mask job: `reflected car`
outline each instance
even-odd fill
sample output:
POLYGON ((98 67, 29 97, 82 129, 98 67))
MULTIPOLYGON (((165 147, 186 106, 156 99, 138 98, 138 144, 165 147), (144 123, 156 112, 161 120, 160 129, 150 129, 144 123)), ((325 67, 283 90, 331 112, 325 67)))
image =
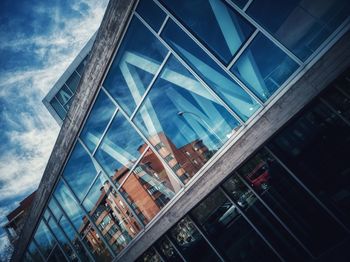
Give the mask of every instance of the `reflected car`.
POLYGON ((251 173, 246 176, 246 178, 252 187, 256 190, 264 190, 268 189, 269 185, 270 176, 268 166, 265 162, 261 162, 263 163, 259 163, 256 167, 251 173))

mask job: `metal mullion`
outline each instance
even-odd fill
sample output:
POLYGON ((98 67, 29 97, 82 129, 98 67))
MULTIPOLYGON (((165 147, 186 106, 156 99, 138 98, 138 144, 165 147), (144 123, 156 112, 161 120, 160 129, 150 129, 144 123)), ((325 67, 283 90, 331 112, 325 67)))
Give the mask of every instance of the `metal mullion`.
POLYGON ((272 155, 275 160, 282 166, 297 183, 314 199, 330 216, 349 233, 350 233, 350 229, 341 222, 341 220, 339 220, 337 216, 335 216, 331 210, 311 191, 292 171, 276 156, 268 146, 264 146, 264 147, 268 152, 268 153, 272 155))
MULTIPOLYGON (((103 168, 96 159, 92 156, 90 152, 88 152, 88 153, 92 159, 93 157, 94 159, 96 162, 96 163, 101 170, 99 173, 99 174, 104 176, 104 177, 110 184, 113 189, 117 192, 119 192, 117 187, 115 185, 113 180, 105 173, 103 168)), ((128 206, 130 210, 134 215, 136 218, 136 219, 140 224, 143 228, 143 224, 136 214, 126 201, 125 201, 127 206, 128 206)), ((123 196, 122 198, 124 200, 125 200, 123 196)), ((121 197, 121 194, 120 195, 121 197)))
MULTIPOLYGON (((80 64, 85 58, 84 58, 74 70, 74 72, 76 72, 81 79, 82 75, 80 75, 80 73, 76 70, 77 68, 80 64)), ((84 69, 83 71, 85 71, 85 66, 84 69)))
MULTIPOLYGON (((76 236, 83 247, 92 261, 96 261, 95 260, 89 249, 86 245, 86 244, 82 239, 82 238, 78 232, 63 208, 62 207, 54 195, 53 196, 53 197, 56 201, 58 206, 66 219, 70 225, 73 229, 74 233, 75 231, 76 236)), ((56 223, 60 226, 59 222, 56 223)), ((67 239, 69 239, 68 236, 67 239)), ((61 226, 60 228, 62 229, 61 226)), ((63 230, 62 231, 65 233, 63 230)), ((61 218, 62 220, 62 217, 61 218)), ((56 222, 56 219, 55 220, 56 222)))
MULTIPOLYGON (((244 121, 238 116, 236 112, 234 112, 218 94, 196 73, 187 63, 183 58, 179 55, 159 36, 156 33, 141 17, 139 17, 140 21, 153 33, 155 37, 157 37, 160 42, 170 50, 170 51, 189 72, 195 77, 197 81, 199 81, 212 96, 216 99, 218 103, 222 106, 242 125, 244 124, 244 121)), ((256 102, 260 103, 258 100, 256 102)))
POLYGON ((119 109, 117 106, 115 110, 112 115, 112 116, 107 125, 101 136, 101 137, 95 147, 95 148, 91 154, 93 156, 94 156, 102 141, 109 129, 113 121, 119 110, 119 109))
POLYGON ((350 126, 350 121, 348 120, 335 109, 329 102, 324 99, 325 98, 320 97, 319 99, 321 102, 322 103, 334 113, 341 119, 349 126, 350 126))
MULTIPOLYGON (((130 117, 130 118, 132 121, 134 117, 138 111, 138 110, 143 103, 146 97, 150 91, 153 85, 160 75, 163 69, 171 54, 171 53, 172 52, 168 51, 164 59, 160 65, 158 69, 153 77, 151 81, 147 87, 138 104, 134 110, 134 111, 130 117)), ((141 18, 140 17, 136 12, 135 15, 137 18, 141 18)))
POLYGON ((249 7, 253 1, 254 0, 249 0, 246 4, 242 9, 244 11, 246 11, 249 7))
POLYGON ((251 96, 261 105, 263 105, 263 103, 244 83, 239 80, 238 82, 237 80, 238 78, 226 68, 226 66, 214 55, 209 51, 207 47, 206 47, 195 37, 193 35, 186 27, 182 25, 180 21, 158 2, 158 0, 154 0, 154 2, 159 4, 158 5, 172 18, 172 21, 180 27, 184 33, 196 43, 208 56, 232 78, 236 81, 239 86, 251 96))
POLYGON ((265 237, 249 218, 247 217, 241 208, 237 205, 235 203, 231 196, 226 193, 226 191, 221 187, 223 186, 219 186, 219 188, 220 190, 231 203, 238 211, 238 212, 253 229, 261 238, 265 243, 265 244, 269 246, 270 248, 276 255, 281 261, 285 261, 283 258, 277 251, 273 246, 265 237))
POLYGON ((340 85, 335 84, 335 89, 341 93, 342 93, 342 95, 348 98, 349 100, 350 98, 350 94, 349 94, 345 91, 338 86, 340 85))
POLYGON ((245 13, 245 11, 243 11, 230 1, 228 0, 224 0, 225 2, 231 6, 242 16, 257 28, 261 31, 262 35, 263 34, 269 39, 276 45, 281 49, 293 60, 300 66, 304 65, 304 62, 295 55, 286 47, 276 39, 266 30, 260 25, 252 18, 245 13))
MULTIPOLYGON (((71 98, 75 95, 75 91, 74 93, 73 91, 66 83, 65 81, 64 84, 72 94, 71 97, 71 98)), ((75 70, 74 69, 74 71, 75 71, 75 70)), ((73 71, 73 73, 74 73, 74 72, 73 71)))
MULTIPOLYGON (((102 240, 106 247, 113 257, 117 256, 116 255, 106 239, 105 238, 100 230, 95 224, 95 223, 88 213, 83 205, 78 204, 85 215, 87 219, 88 219, 92 226, 95 230, 101 237, 99 238, 102 240)), ((63 182, 70 193, 75 201, 75 202, 79 203, 79 199, 78 198, 71 188, 69 186, 63 177, 61 179, 62 183, 63 182)))
POLYGON ((312 258, 316 258, 315 257, 312 253, 299 239, 292 231, 267 204, 253 188, 253 187, 250 186, 238 172, 235 172, 235 174, 247 188, 249 188, 255 196, 263 205, 273 216, 283 227, 294 239, 312 258))
MULTIPOLYGON (((80 257, 76 251, 73 245, 63 229, 62 228, 60 224, 59 225, 59 220, 57 220, 55 216, 53 214, 50 208, 48 206, 47 209, 51 215, 51 217, 66 239, 68 243, 68 244, 74 253, 77 257, 79 261, 82 261, 80 257)), ((52 230, 48 222, 47 221, 47 225, 52 232, 52 230)), ((60 243, 59 242, 55 235, 53 234, 55 237, 58 243, 60 243)))
POLYGON ((89 186, 87 192, 80 202, 78 203, 81 205, 83 205, 83 203, 87 197, 91 190, 91 189, 96 181, 99 177, 101 173, 101 171, 98 171, 96 176, 94 178, 92 182, 89 186))
POLYGON ((51 256, 55 250, 55 249, 57 246, 58 245, 57 242, 56 242, 49 254, 45 260, 45 261, 49 261, 49 260, 51 256))
MULTIPOLYGON (((57 244, 56 246, 58 246, 64 256, 67 260, 67 261, 71 261, 70 260, 67 256, 65 252, 61 246, 61 245, 58 240, 57 238, 50 227, 48 223, 45 219, 42 219, 42 220, 49 230, 50 232, 53 236, 54 237, 57 244)), ((80 258, 79 259, 78 257, 79 261, 81 261, 80 258)), ((50 255, 48 258, 49 260, 50 255)))
POLYGON ((35 245, 38 252, 43 261, 46 261, 46 259, 42 253, 38 244, 35 239, 35 236, 34 238, 33 236, 32 241, 35 245))
POLYGON ((170 173, 173 177, 179 184, 182 188, 186 185, 180 180, 180 179, 173 171, 168 165, 167 163, 158 152, 154 147, 143 134, 135 124, 134 122, 130 120, 127 114, 119 105, 116 101, 103 86, 101 87, 105 92, 119 108, 120 111, 124 116, 132 127, 140 136, 144 141, 152 150, 166 169, 167 166, 170 173))
MULTIPOLYGON (((63 109, 66 113, 68 112, 59 100, 56 96, 57 94, 52 98, 58 101, 56 102, 60 103, 59 104, 63 109)), ((56 110, 55 111, 56 113, 56 110)))
POLYGON ((200 234, 207 243, 211 248, 214 252, 219 258, 221 261, 225 262, 225 260, 220 253, 210 241, 206 236, 205 234, 200 228, 197 224, 193 218, 192 220, 192 215, 189 213, 186 215, 193 224, 195 226, 196 230, 198 230, 200 234))
POLYGON ((165 233, 165 236, 171 244, 176 251, 180 257, 184 262, 188 262, 187 261, 183 255, 181 254, 180 250, 179 250, 171 239, 172 238, 169 238, 165 233))
POLYGON ((160 258, 162 262, 166 262, 166 261, 163 257, 158 251, 156 247, 152 245, 151 247, 160 258))
POLYGON ((159 36, 161 34, 169 18, 169 15, 167 15, 162 24, 160 28, 157 33, 159 36))
POLYGON ((242 54, 247 48, 255 38, 259 32, 259 31, 260 30, 256 29, 245 42, 241 47, 238 52, 234 55, 232 59, 228 64, 226 68, 229 70, 230 70, 234 63, 239 59, 242 54))

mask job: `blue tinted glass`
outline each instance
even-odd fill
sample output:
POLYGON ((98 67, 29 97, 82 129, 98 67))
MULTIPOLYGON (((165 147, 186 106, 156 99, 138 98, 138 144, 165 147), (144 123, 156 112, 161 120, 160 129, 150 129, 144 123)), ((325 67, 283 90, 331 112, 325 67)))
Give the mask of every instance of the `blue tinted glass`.
POLYGON ((163 31, 162 36, 174 50, 178 52, 183 59, 190 65, 213 90, 217 92, 220 97, 244 120, 246 120, 258 109, 259 104, 251 97, 226 73, 191 39, 173 22, 169 21, 163 31))
POLYGON ((167 63, 161 74, 150 91, 145 101, 136 115, 134 121, 150 141, 165 159, 171 153, 175 159, 172 168, 177 175, 186 182, 188 178, 196 172, 216 151, 227 139, 233 132, 238 123, 215 99, 175 58, 171 57, 167 63), (198 158, 198 164, 194 165, 190 164, 185 158, 181 158, 186 151, 190 154, 193 153, 194 157, 198 158), (187 166, 187 171, 183 166, 187 166))
POLYGON ((230 60, 240 47, 253 31, 254 29, 250 24, 241 17, 226 4, 219 0, 180 0, 176 1, 170 0, 162 0, 167 6, 199 39, 225 63, 229 63, 230 60))
POLYGON ((105 182, 107 186, 107 182, 103 175, 99 175, 98 177, 91 188, 83 203, 83 205, 88 212, 89 212, 94 209, 99 205, 105 194, 104 188, 105 182))
POLYGON ((77 88, 80 81, 80 76, 74 71, 71 76, 70 76, 66 82, 66 83, 73 92, 75 93, 77 88))
POLYGON ((105 80, 103 85, 119 103, 127 113, 131 114, 135 107, 139 103, 144 92, 154 76, 163 60, 166 55, 167 51, 163 45, 159 41, 136 17, 131 22, 122 44, 105 80))
POLYGON ((64 120, 66 115, 66 111, 65 110, 60 104, 56 98, 54 97, 50 102, 51 105, 54 109, 62 121, 63 120, 64 120))
POLYGON ((62 215, 61 209, 58 207, 57 203, 54 198, 52 198, 49 203, 49 207, 52 213, 55 217, 58 221, 62 215))
POLYGON ((98 96, 95 103, 80 135, 81 138, 90 151, 93 152, 102 135, 116 108, 115 106, 106 94, 102 90, 98 96))
POLYGON ((128 170, 134 163, 140 155, 141 147, 144 143, 138 134, 121 114, 122 113, 118 113, 112 122, 110 127, 106 134, 97 151, 95 156, 97 160, 101 165, 104 169, 108 175, 113 176, 118 169, 121 173, 121 170, 128 170))
POLYGON ((231 69, 231 71, 237 75, 261 100, 266 101, 285 81, 297 68, 299 66, 281 50, 269 40, 261 34, 258 34, 253 41, 240 57, 231 69))
POLYGON ((235 3, 238 7, 243 8, 248 1, 249 0, 231 0, 231 2, 235 3))
POLYGON ((325 0, 319 1, 315 0, 311 1, 291 0, 286 1, 270 0, 259 0, 252 3, 246 12, 265 28, 269 31, 280 41, 301 59, 306 60, 339 25, 343 22, 350 12, 350 2, 347 0, 325 0))
POLYGON ((64 84, 56 95, 57 98, 62 105, 64 105, 69 101, 73 94, 70 89, 66 86, 64 84))
POLYGON ((143 19, 157 32, 160 28, 166 16, 166 14, 151 0, 141 0, 138 5, 137 9, 136 10, 138 14, 140 14, 143 19))
POLYGON ((56 189, 54 195, 65 212, 73 224, 76 229, 78 230, 82 224, 85 215, 82 210, 79 206, 75 201, 73 197, 61 180, 58 184, 56 189))
POLYGON ((30 254, 34 261, 43 261, 41 255, 40 257, 39 251, 37 247, 34 242, 31 242, 28 248, 28 250, 30 254))
POLYGON ((73 151, 64 170, 63 175, 66 181, 77 196, 81 201, 86 193, 94 178, 96 177, 97 171, 95 167, 95 164, 83 147, 78 141, 73 151))
POLYGON ((42 253, 45 257, 48 257, 56 241, 43 221, 41 221, 37 230, 34 237, 37 244, 42 253))

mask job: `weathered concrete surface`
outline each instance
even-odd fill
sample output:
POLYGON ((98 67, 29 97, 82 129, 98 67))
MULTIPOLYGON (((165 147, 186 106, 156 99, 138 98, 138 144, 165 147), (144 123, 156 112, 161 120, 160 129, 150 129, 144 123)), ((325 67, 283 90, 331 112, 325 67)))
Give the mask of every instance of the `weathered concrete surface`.
POLYGON ((20 261, 32 236, 49 197, 67 158, 91 104, 103 79, 104 75, 114 51, 118 44, 131 13, 133 7, 136 1, 134 0, 111 0, 109 3, 94 44, 89 60, 82 77, 74 100, 70 110, 68 116, 64 122, 45 170, 25 225, 12 257, 12 261, 20 261))
POLYGON ((194 183, 184 193, 149 229, 125 250, 120 255, 116 260, 126 262, 133 261, 149 247, 163 234, 210 192, 244 161, 293 116, 309 102, 334 79, 346 69, 350 64, 350 34, 348 31, 327 53, 274 104, 264 113, 260 119, 253 124, 239 140, 235 143, 194 183))

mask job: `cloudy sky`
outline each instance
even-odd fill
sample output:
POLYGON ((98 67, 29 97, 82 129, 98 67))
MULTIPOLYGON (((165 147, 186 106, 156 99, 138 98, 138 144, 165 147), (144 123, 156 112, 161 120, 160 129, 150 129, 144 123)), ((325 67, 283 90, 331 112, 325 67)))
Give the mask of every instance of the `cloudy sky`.
MULTIPOLYGON (((6 222, 6 215, 17 206, 19 202, 37 188, 53 146, 58 134, 59 128, 41 102, 45 95, 54 84, 100 25, 108 0, 22 0, 18 1, 8 0, 0 0, 0 7, 0 164, 0 226, 6 222)), ((0 253, 1 255, 6 244, 4 231, 0 228, 0 253)))

